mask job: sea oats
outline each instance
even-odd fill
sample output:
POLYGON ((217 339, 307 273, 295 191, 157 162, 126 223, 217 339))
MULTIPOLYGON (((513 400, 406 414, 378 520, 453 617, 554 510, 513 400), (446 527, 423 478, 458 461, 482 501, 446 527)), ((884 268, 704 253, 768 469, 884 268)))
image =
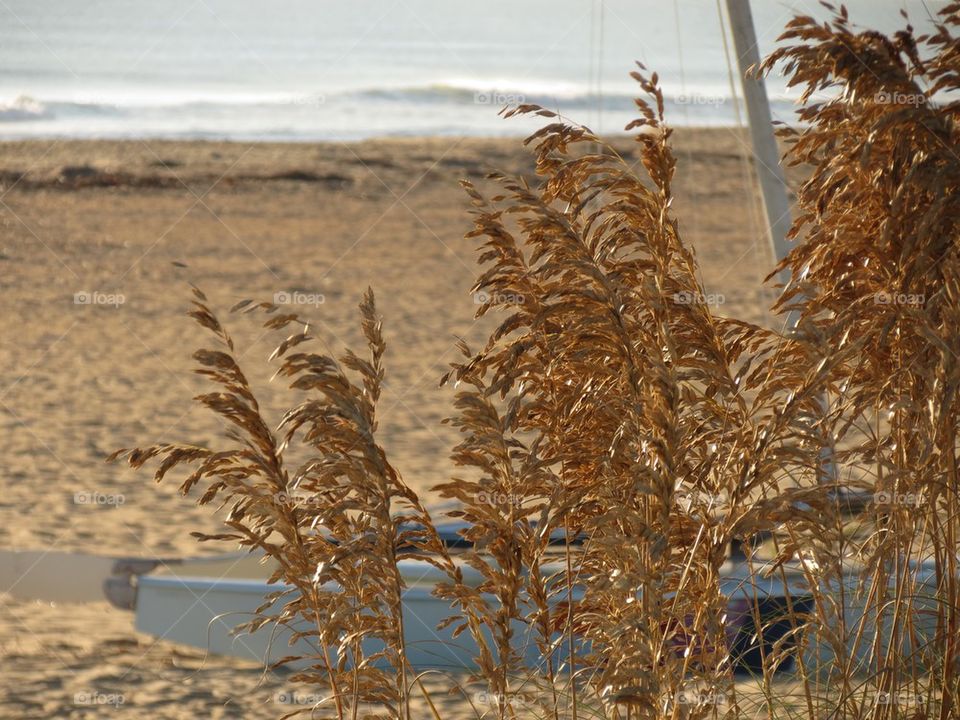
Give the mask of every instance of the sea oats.
POLYGON ((707 299, 695 258, 672 211, 674 159, 659 78, 639 67, 636 133, 641 161, 631 166, 596 134, 533 104, 505 111, 551 120, 527 140, 535 152, 540 183, 494 174, 482 189, 463 183, 473 207, 470 240, 479 243, 478 316, 497 311, 504 318, 478 351, 460 343, 462 357, 443 379, 456 383, 452 424, 462 435, 451 457, 464 472, 434 490, 452 501, 466 550, 455 555, 378 443, 376 406, 382 391, 384 342, 371 291, 359 306, 367 353, 336 358, 311 351, 307 321, 267 303, 240 302, 234 311, 267 314, 265 329, 290 332, 270 357, 297 400, 272 431, 234 355, 233 341, 198 289, 191 314, 220 344, 194 356, 216 390, 197 398, 233 427, 226 450, 173 444, 122 452, 135 467, 159 458, 158 480, 180 463, 195 468, 181 485, 185 494, 200 484, 202 504, 218 499, 230 508, 226 534, 203 537, 261 550, 279 563, 273 579, 291 584, 277 613, 269 598, 249 628, 277 622, 316 642, 317 652, 295 678, 328 688, 330 702, 322 710, 344 719, 373 704, 389 717, 405 717, 414 684, 404 647, 402 558, 430 561, 446 578, 434 591, 452 604, 448 624, 477 643, 477 675, 494 701, 477 712, 497 716, 647 718, 801 714, 807 717, 955 716, 960 626, 956 436, 960 419, 960 283, 956 245, 960 178, 955 119, 960 59, 952 29, 960 23, 960 4, 951 3, 932 34, 855 32, 843 7, 828 25, 797 17, 762 70, 780 63, 804 93, 798 129, 784 129, 790 162, 811 166, 798 200, 794 250, 782 263, 794 276, 774 309, 798 322, 781 333, 720 315, 707 299), (734 676, 747 655, 758 656, 760 677, 749 687, 734 676), (530 667, 517 628, 530 629, 543 663, 530 667), (309 460, 288 470, 282 450, 296 443, 310 450, 309 460), (740 548, 744 588, 731 589, 730 547, 740 548), (760 586, 777 580, 783 590, 772 615, 760 586), (789 666, 797 671, 788 693, 773 675, 789 666), (806 583, 799 594, 789 589, 788 567, 806 583), (281 497, 304 492, 311 502, 292 505, 281 497), (849 602, 860 603, 860 619, 851 621, 849 602), (478 584, 464 581, 466 568, 480 575, 478 584))

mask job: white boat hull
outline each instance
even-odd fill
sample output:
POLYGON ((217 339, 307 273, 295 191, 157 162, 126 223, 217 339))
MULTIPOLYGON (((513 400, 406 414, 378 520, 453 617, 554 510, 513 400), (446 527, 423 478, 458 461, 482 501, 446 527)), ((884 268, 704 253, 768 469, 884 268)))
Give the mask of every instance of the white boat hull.
MULTIPOLYGON (((180 644, 192 646, 217 654, 235 656, 267 664, 289 655, 318 656, 319 650, 314 644, 301 639, 291 648, 289 630, 268 625, 253 633, 233 633, 234 626, 251 619, 267 594, 282 587, 251 580, 218 580, 211 578, 145 577, 140 579, 135 623, 137 630, 180 644)), ((472 660, 476 647, 467 633, 454 640, 449 630, 438 631, 436 627, 450 612, 449 604, 432 596, 427 588, 413 587, 406 592, 404 598, 405 635, 410 662, 414 667, 465 669, 474 667, 472 660)), ((370 653, 374 648, 372 642, 365 649, 370 653)))
MULTIPOLYGON (((219 572, 212 576, 173 574, 140 576, 137 589, 136 627, 139 631, 176 643, 191 646, 217 654, 236 656, 266 664, 291 655, 316 656, 319 649, 302 639, 291 648, 289 630, 268 625, 253 633, 233 633, 236 626, 251 619, 268 594, 284 587, 258 580, 221 577, 219 572)), ((400 567, 408 585, 403 597, 406 650, 411 665, 416 668, 439 668, 455 670, 473 670, 478 649, 468 631, 453 639, 451 628, 437 630, 438 626, 453 612, 449 603, 432 595, 436 582, 447 579, 427 563, 408 561, 400 567)), ((751 598, 755 592, 763 597, 778 597, 787 592, 797 595, 803 593, 802 578, 795 574, 788 578, 788 586, 776 578, 750 581, 750 574, 731 572, 724 577, 723 591, 731 598, 751 598)), ((530 668, 544 663, 533 632, 528 625, 517 622, 514 626, 515 646, 530 668)), ((189 572, 221 569, 190 565, 189 572)), ((469 568, 464 568, 467 582, 477 582, 469 568)), ((555 661, 564 657, 565 646, 553 656, 555 661)), ((364 650, 372 652, 378 649, 372 641, 364 650)))
MULTIPOLYGON (((234 634, 234 628, 249 619, 268 594, 279 589, 266 583, 271 571, 259 556, 242 553, 218 557, 163 560, 113 558, 44 551, 0 551, 0 590, 19 598, 63 602, 92 602, 107 598, 118 607, 135 610, 137 630, 156 637, 214 653, 269 663, 289 655, 315 655, 317 650, 304 641, 289 647, 289 631, 269 625, 254 633, 234 634)), ((834 602, 833 619, 810 627, 799 641, 806 672, 823 673, 837 666, 837 646, 845 647, 843 661, 867 673, 874 661, 875 638, 880 638, 885 653, 892 633, 893 603, 879 621, 864 614, 866 589, 858 587, 856 574, 849 574, 841 587, 825 587, 820 590, 834 602), (842 635, 832 642, 831 634, 842 635)), ((406 642, 411 663, 418 668, 474 669, 477 647, 468 632, 454 639, 450 629, 436 629, 453 611, 448 603, 431 595, 436 583, 447 578, 424 562, 405 561, 401 569, 408 586, 404 596, 406 642)), ((914 582, 909 607, 898 614, 904 644, 890 649, 903 658, 913 655, 919 668, 929 667, 937 658, 922 651, 935 637, 939 601, 933 564, 913 565, 914 582)), ((731 628, 753 611, 753 596, 767 600, 775 615, 778 599, 788 594, 795 600, 812 604, 801 574, 794 572, 761 580, 742 565, 730 565, 723 570, 722 591, 731 601, 727 622, 731 628)), ((531 668, 543 662, 530 628, 518 622, 514 627, 517 648, 531 668)), ((753 660, 735 659, 744 667, 756 662, 758 653, 749 619, 732 640, 730 647, 753 655, 753 660)), ((464 566, 465 581, 476 584, 479 580, 474 571, 464 566)), ((366 647, 368 653, 378 649, 371 644, 366 647)))
POLYGON ((933 646, 936 637, 938 610, 942 602, 939 598, 934 563, 923 563, 913 567, 911 587, 904 593, 910 598, 900 608, 895 607, 895 588, 891 586, 882 616, 878 617, 876 599, 869 604, 871 611, 867 613, 869 584, 862 588, 858 576, 851 575, 844 578, 842 588, 835 582, 826 587, 832 601, 825 611, 828 620, 808 629, 805 640, 804 659, 806 672, 818 675, 841 672, 839 665, 849 665, 854 672, 867 673, 876 668, 875 637, 880 639, 879 651, 882 656, 890 652, 895 654, 900 662, 915 665, 919 671, 930 670, 939 660, 933 646), (890 644, 895 620, 898 625, 897 635, 902 641, 898 644, 890 644), (838 660, 834 642, 845 648, 845 656, 838 660))

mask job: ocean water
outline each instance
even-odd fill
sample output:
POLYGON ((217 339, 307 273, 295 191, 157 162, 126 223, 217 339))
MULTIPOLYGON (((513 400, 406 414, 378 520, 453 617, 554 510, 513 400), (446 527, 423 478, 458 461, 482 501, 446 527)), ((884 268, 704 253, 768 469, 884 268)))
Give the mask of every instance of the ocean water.
MULTIPOLYGON (((497 115, 502 106, 523 102, 539 103, 601 132, 618 132, 634 116, 632 100, 639 90, 629 74, 637 60, 658 71, 667 97, 668 118, 673 125, 723 125, 736 123, 738 105, 732 100, 717 0, 221 0, 0 0, 0 139, 39 137, 141 137, 285 140, 354 139, 380 136, 525 134, 541 122, 533 119, 503 119, 497 115)), ((902 8, 917 28, 929 23, 929 13, 945 3, 920 0, 849 0, 852 20, 887 32, 903 26, 902 8)), ((761 54, 771 51, 786 21, 795 13, 827 16, 817 0, 752 0, 761 54)), ((789 120, 793 99, 779 76, 767 80, 775 118, 789 120)))

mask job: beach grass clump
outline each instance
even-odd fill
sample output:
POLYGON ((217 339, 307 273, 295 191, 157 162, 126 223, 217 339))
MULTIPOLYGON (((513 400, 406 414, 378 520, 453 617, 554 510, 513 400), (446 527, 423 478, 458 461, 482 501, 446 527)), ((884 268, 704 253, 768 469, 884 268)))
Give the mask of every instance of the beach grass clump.
POLYGON ((804 87, 799 127, 783 129, 791 162, 807 166, 808 178, 798 193, 793 252, 781 263, 793 276, 773 310, 789 320, 781 332, 720 315, 708 303, 695 258, 672 211, 674 160, 658 76, 638 67, 637 164, 630 164, 593 132, 532 104, 505 112, 543 116, 548 124, 531 136, 539 183, 493 174, 481 189, 467 182, 480 270, 472 292, 485 299, 477 314, 499 313, 502 319, 481 348, 460 347, 463 355, 442 380, 455 385, 451 423, 461 434, 451 458, 463 472, 434 488, 435 496, 456 502, 445 518, 458 521, 466 549, 453 551, 437 529, 443 523, 405 483, 377 439, 385 344, 371 291, 359 306, 366 351, 337 358, 316 349, 308 320, 269 303, 241 302, 233 311, 264 316, 264 328, 285 334, 270 359, 291 393, 290 410, 273 425, 264 418, 225 329, 197 288, 191 317, 212 333, 218 346, 194 354, 214 390, 197 398, 232 427, 226 448, 166 445, 120 452, 135 468, 159 458, 158 481, 179 464, 192 468, 180 489, 229 508, 224 534, 201 536, 261 552, 277 563, 272 581, 285 584, 243 629, 279 624, 313 643, 316 653, 297 660, 297 679, 325 689, 327 699, 304 711, 319 717, 410 717, 411 697, 425 692, 405 647, 402 562, 429 562, 441 575, 434 592, 451 607, 448 624, 477 645, 475 678, 495 701, 475 714, 499 718, 858 717, 950 717, 956 714, 958 619, 957 461, 960 291, 956 245, 960 178, 955 120, 960 57, 952 30, 960 21, 960 4, 949 4, 930 36, 855 31, 842 7, 827 25, 798 16, 761 70, 783 64, 792 84, 804 87), (289 468, 284 453, 294 445, 306 460, 289 468), (731 546, 747 551, 731 565, 731 546), (522 644, 535 644, 537 663, 522 644))
POLYGON ((865 489, 873 500, 860 519, 869 531, 849 540, 824 561, 822 573, 840 583, 841 565, 852 557, 862 566, 858 586, 849 588, 869 621, 853 626, 838 608, 821 607, 824 641, 833 645, 835 661, 826 666, 827 686, 844 688, 837 710, 888 715, 922 710, 946 717, 956 712, 958 641, 958 528, 956 443, 958 426, 957 385, 960 357, 957 237, 960 214, 960 165, 956 112, 959 62, 953 30, 960 21, 960 5, 950 2, 937 16, 933 31, 917 38, 910 27, 889 37, 870 31, 857 32, 842 7, 828 25, 802 16, 791 21, 782 39, 790 42, 765 60, 764 70, 780 63, 802 92, 801 127, 782 129, 790 161, 811 168, 798 196, 798 213, 792 233, 798 243, 782 264, 795 278, 776 306, 798 313, 798 338, 818 351, 831 370, 824 384, 823 432, 836 448, 830 481, 848 490, 865 489), (877 696, 909 698, 909 706, 875 708, 877 696), (857 685, 848 678, 855 669, 869 679, 857 685))

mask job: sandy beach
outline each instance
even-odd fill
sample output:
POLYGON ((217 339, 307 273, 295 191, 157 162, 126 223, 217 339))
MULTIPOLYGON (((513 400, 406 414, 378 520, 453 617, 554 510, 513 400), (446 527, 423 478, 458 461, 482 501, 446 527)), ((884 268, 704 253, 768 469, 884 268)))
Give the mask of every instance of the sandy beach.
MULTIPOLYGON (((189 356, 209 338, 184 315, 190 300, 188 281, 202 288, 227 324, 268 415, 276 420, 290 399, 265 360, 279 338, 248 316, 228 316, 227 310, 240 299, 295 299, 330 349, 361 348, 357 304, 368 284, 375 291, 387 338, 387 387, 380 410, 382 440, 408 483, 423 494, 453 472, 447 456, 457 435, 439 422, 450 413, 450 390, 437 388, 438 378, 456 356, 456 339, 478 345, 495 319, 476 320, 471 288, 476 269, 466 198, 457 181, 465 177, 492 192, 484 176, 491 170, 530 175, 534 165, 519 139, 442 139, 369 140, 354 144, 266 144, 154 141, 37 141, 6 143, 0 149, 0 338, 0 413, 5 439, 0 547, 142 556, 185 556, 224 550, 194 543, 190 531, 216 529, 218 518, 176 494, 176 483, 153 484, 150 475, 103 463, 114 449, 170 441, 215 443, 223 428, 190 400, 204 387, 189 356)), ((133 632, 131 616, 102 603, 79 607, 17 602, 0 595, 0 718, 268 718, 283 715, 279 695, 289 690, 282 677, 262 678, 258 667, 184 650, 133 632)), ((700 261, 706 290, 716 296, 722 314, 765 323, 771 291, 761 286, 772 265, 743 135, 727 129, 678 129, 674 140, 678 158, 676 214, 700 261)), ((627 159, 637 159, 632 139, 615 141, 627 159)), ((461 700, 444 697, 452 712, 461 700)))

